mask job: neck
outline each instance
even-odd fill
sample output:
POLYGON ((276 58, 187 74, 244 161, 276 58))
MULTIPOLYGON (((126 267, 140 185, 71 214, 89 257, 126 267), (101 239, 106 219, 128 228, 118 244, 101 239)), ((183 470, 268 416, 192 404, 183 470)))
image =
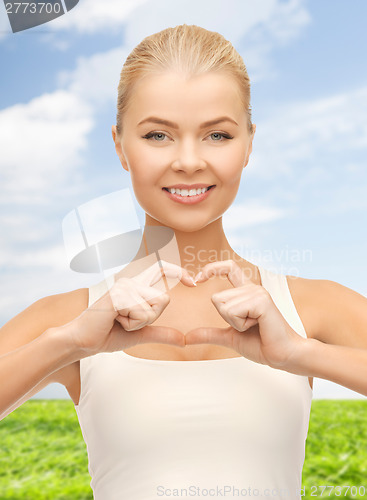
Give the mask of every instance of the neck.
POLYGON ((235 260, 239 258, 230 246, 224 233, 221 217, 200 230, 190 232, 173 229, 165 226, 161 226, 159 222, 146 215, 146 222, 140 247, 134 260, 144 257, 152 253, 156 252, 160 259, 177 264, 184 268, 193 276, 199 272, 207 263, 231 259, 235 260))

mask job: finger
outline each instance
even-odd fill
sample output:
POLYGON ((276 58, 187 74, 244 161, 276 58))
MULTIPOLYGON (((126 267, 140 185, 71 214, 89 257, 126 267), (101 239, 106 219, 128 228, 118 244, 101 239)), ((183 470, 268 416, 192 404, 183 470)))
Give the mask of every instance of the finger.
POLYGON ((229 280, 234 287, 237 287, 249 284, 253 284, 249 277, 247 277, 244 271, 232 260, 228 260, 226 261, 221 261, 210 263, 203 267, 200 273, 194 277, 196 282, 203 282, 213 276, 227 276, 229 280))
POLYGON ((185 337, 186 345, 197 344, 214 344, 232 348, 237 344, 236 336, 241 334, 230 326, 228 328, 206 327, 195 328, 187 333, 185 337))
MULTIPOLYGON (((237 296, 235 296, 225 302, 218 300, 215 293, 212 297, 212 302, 222 317, 232 326, 239 331, 246 331, 252 326, 258 323, 260 318, 269 307, 269 302, 270 304, 268 293, 261 287, 254 285, 254 289, 249 293, 244 292, 237 296)), ((236 290, 243 290, 251 287, 242 287, 236 290)))
POLYGON ((151 307, 136 289, 132 288, 125 290, 124 295, 120 294, 116 296, 113 295, 114 307, 118 312, 120 316, 116 318, 122 325, 125 329, 130 330, 141 328, 143 326, 154 321, 154 312, 151 307))
POLYGON ((187 270, 175 264, 160 260, 138 275, 132 279, 143 285, 151 286, 158 282, 162 277, 163 275, 169 278, 175 278, 177 279, 187 286, 196 286, 187 270))
POLYGON ((177 329, 169 327, 159 326, 154 326, 148 325, 139 330, 139 336, 138 344, 149 343, 156 343, 171 344, 176 345, 181 347, 185 346, 185 335, 177 329))
MULTIPOLYGON (((170 296, 166 293, 161 294, 153 295, 149 292, 150 297, 152 298, 147 299, 147 303, 148 303, 153 313, 153 318, 152 322, 161 315, 164 309, 166 308, 170 301, 170 296)), ((151 287, 150 290, 152 289, 151 287)))
POLYGON ((123 315, 127 315, 128 311, 132 308, 139 305, 143 307, 146 302, 145 298, 141 296, 141 295, 134 285, 128 285, 128 287, 124 283, 121 287, 117 286, 110 289, 110 294, 114 309, 123 315))
POLYGON ((127 315, 119 315, 116 319, 123 327, 127 331, 134 331, 139 330, 145 326, 152 323, 156 319, 153 310, 147 310, 142 309, 134 308, 129 311, 127 315))
POLYGON ((158 289, 153 286, 146 286, 138 284, 135 285, 137 291, 141 296, 144 300, 150 303, 150 301, 155 301, 161 297, 168 294, 165 291, 158 289))
POLYGON ((138 285, 136 285, 136 291, 141 295, 141 300, 144 299, 147 305, 154 314, 154 318, 151 322, 160 315, 167 306, 170 300, 170 298, 168 294, 160 290, 158 290, 153 287, 149 287, 138 285))
POLYGON ((128 278, 122 277, 114 285, 109 292, 116 311, 120 311, 128 307, 132 307, 136 305, 150 300, 165 294, 165 292, 153 287, 143 286, 128 278))
POLYGON ((173 328, 153 326, 147 326, 137 331, 129 332, 124 329, 119 322, 115 321, 110 333, 111 333, 110 345, 112 351, 116 351, 127 348, 146 343, 160 343, 169 344, 181 347, 185 346, 185 339, 183 333, 173 328))
POLYGON ((144 305, 144 309, 140 309, 139 307, 133 307, 129 312, 124 314, 125 318, 119 316, 117 319, 123 326, 126 330, 131 331, 140 329, 147 325, 153 323, 162 313, 165 308, 166 308, 170 301, 169 295, 165 293, 166 294, 159 294, 159 296, 153 297, 147 301, 144 305))
POLYGON ((214 304, 221 303, 225 303, 229 301, 237 300, 246 299, 255 293, 256 293, 256 288, 258 285, 253 284, 254 289, 249 285, 242 286, 235 288, 226 289, 219 292, 214 293, 211 297, 211 299, 214 304))
POLYGON ((213 301, 214 306, 226 322, 238 331, 241 332, 245 331, 258 322, 257 319, 253 319, 249 317, 249 313, 248 302, 244 304, 243 298, 237 298, 233 300, 225 303, 219 302, 216 303, 213 301))
POLYGON ((242 301, 235 303, 228 303, 224 306, 224 310, 222 315, 225 320, 234 328, 240 332, 244 332, 253 326, 258 323, 258 318, 251 316, 249 305, 242 301))
POLYGON ((115 309, 120 315, 117 319, 125 329, 129 331, 136 330, 154 321, 169 303, 169 296, 164 292, 148 286, 143 286, 127 278, 120 278, 113 288, 110 291, 111 298, 115 309))

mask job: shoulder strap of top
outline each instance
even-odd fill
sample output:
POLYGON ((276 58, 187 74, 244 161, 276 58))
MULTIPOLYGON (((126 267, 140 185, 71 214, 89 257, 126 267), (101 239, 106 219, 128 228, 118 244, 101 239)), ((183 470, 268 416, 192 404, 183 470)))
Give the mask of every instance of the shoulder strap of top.
POLYGON ((88 307, 92 305, 95 302, 111 288, 114 283, 114 275, 111 275, 99 282, 89 287, 89 296, 88 307))
MULTIPOLYGON (((98 354, 90 356, 80 359, 80 369, 81 391, 78 405, 74 406, 79 413, 81 406, 85 394, 87 381, 89 371, 91 368, 94 359, 98 359, 98 354)), ((89 291, 88 308, 111 288, 115 280, 113 275, 111 275, 99 282, 92 285, 88 288, 89 291)), ((79 416, 80 419, 80 413, 79 416)))
POLYGON ((270 294, 275 304, 289 324, 297 333, 306 338, 307 336, 305 329, 293 301, 289 288, 286 275, 279 274, 258 266, 261 277, 262 285, 270 294))

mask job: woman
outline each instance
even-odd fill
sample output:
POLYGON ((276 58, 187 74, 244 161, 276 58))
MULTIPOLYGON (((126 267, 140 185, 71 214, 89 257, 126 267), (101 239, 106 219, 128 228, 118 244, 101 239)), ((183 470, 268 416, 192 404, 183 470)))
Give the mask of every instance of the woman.
POLYGON ((96 499, 150 499, 162 496, 243 496, 300 498, 301 479, 312 394, 312 377, 322 377, 367 395, 367 300, 357 293, 334 282, 278 275, 244 260, 232 250, 222 228, 222 215, 234 201, 243 171, 249 160, 256 127, 251 123, 249 78, 241 57, 223 36, 199 27, 183 25, 147 37, 131 53, 124 64, 119 85, 117 123, 111 128, 116 151, 124 169, 130 174, 136 198, 147 214, 142 244, 134 260, 113 278, 113 284, 104 281, 94 286, 38 300, 0 329, 0 375, 9 382, 1 385, 1 416, 4 417, 52 381, 64 384, 73 400, 88 449, 91 484, 96 499), (176 262, 163 238, 159 241, 159 227, 171 230, 180 256, 176 262), (149 245, 157 236, 162 260, 158 262, 149 245))

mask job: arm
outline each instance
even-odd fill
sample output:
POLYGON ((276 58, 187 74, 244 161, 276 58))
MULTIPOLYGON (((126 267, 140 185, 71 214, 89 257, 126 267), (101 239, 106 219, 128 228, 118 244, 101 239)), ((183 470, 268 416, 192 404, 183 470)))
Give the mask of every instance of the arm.
POLYGON ((331 381, 367 396, 367 298, 340 284, 329 280, 311 280, 300 278, 288 277, 288 284, 297 309, 301 316, 309 336, 297 352, 293 361, 293 365, 288 367, 286 371, 292 371, 299 374, 318 377, 331 381))
POLYGON ((69 322, 80 314, 88 306, 88 289, 81 289, 70 292, 47 297, 37 301, 6 323, 0 330, 0 419, 4 418, 31 397, 52 382, 64 383, 64 380, 70 380, 72 364, 76 357, 70 354, 70 348, 58 338, 56 328, 69 322))
POLYGON ((367 396, 367 350, 353 347, 347 347, 339 345, 326 344, 318 340, 310 338, 305 340, 303 347, 297 351, 291 363, 284 369, 289 372, 301 375, 311 376, 326 379, 348 388, 352 390, 367 396))
POLYGON ((31 342, 23 346, 0 357, 0 379, 2 382, 0 385, 0 418, 3 418, 10 412, 6 411, 16 404, 19 399, 26 395, 37 385, 47 377, 51 380, 50 375, 80 358, 81 356, 72 345, 67 345, 65 338, 58 335, 60 328, 53 328, 46 331, 31 342))

